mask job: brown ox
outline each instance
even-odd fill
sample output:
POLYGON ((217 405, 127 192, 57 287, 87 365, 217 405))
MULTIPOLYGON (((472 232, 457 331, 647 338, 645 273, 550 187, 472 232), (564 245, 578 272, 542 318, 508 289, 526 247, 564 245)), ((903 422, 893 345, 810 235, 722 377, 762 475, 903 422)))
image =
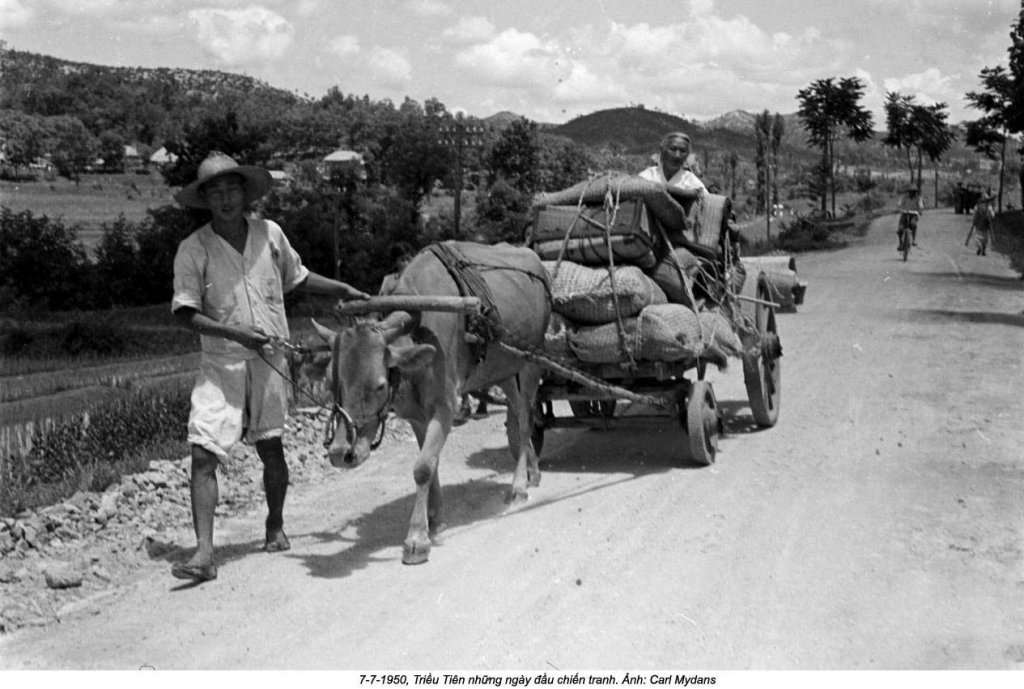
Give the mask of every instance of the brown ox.
MULTIPOLYGON (((335 431, 328 448, 329 459, 335 467, 356 467, 366 460, 389 407, 411 424, 421 450, 413 470, 416 498, 403 551, 403 563, 415 564, 427 561, 432 540, 445 526, 438 470, 439 457, 455 417, 463 392, 500 385, 508 397, 506 428, 510 451, 517 462, 509 499, 514 502, 527 498, 527 487, 540 484, 538 460, 531 441, 533 409, 540 370, 502 349, 494 339, 480 341, 466 332, 470 316, 455 313, 395 311, 381 321, 360 320, 335 333, 316 324, 321 335, 330 341, 332 349, 329 378, 336 405, 335 431)), ((490 246, 452 241, 443 245, 458 252, 465 261, 457 270, 460 276, 471 275, 485 283, 494 307, 491 322, 500 320, 503 342, 542 349, 550 311, 550 297, 546 273, 537 255, 530 250, 506 245, 490 246)), ((404 271, 392 295, 461 296, 459 286, 447 267, 431 250, 423 250, 404 271)))

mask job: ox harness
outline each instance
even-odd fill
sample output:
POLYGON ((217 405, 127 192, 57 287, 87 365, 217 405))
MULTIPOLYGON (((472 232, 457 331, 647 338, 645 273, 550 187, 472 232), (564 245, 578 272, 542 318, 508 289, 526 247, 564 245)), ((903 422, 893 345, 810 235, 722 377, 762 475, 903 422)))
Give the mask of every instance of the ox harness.
POLYGON ((480 314, 467 314, 465 326, 474 360, 478 365, 485 359, 488 343, 500 340, 505 333, 500 314, 494 302, 493 296, 480 270, 480 264, 470 262, 465 255, 450 242, 441 242, 426 247, 441 263, 455 282, 461 296, 479 297, 481 305, 480 314))
POLYGON ((376 435, 370 446, 371 451, 377 449, 383 440, 388 414, 393 402, 398 384, 398 371, 388 371, 388 394, 382 406, 367 418, 363 419, 354 419, 344 407, 338 383, 340 374, 340 357, 338 351, 338 338, 335 338, 332 352, 331 363, 332 403, 330 416, 325 427, 323 447, 329 449, 335 437, 339 423, 344 422, 346 438, 350 446, 355 444, 359 428, 375 419, 378 423, 376 435))

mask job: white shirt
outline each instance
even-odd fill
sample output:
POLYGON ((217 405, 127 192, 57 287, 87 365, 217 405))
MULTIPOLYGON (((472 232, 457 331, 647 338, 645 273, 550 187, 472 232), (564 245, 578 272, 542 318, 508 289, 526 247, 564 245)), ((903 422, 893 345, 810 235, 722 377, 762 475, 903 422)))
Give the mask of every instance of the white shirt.
POLYGON ((681 167, 670 179, 666 179, 660 163, 640 171, 639 176, 645 179, 662 183, 671 186, 686 190, 699 190, 703 192, 707 192, 706 188, 699 178, 689 170, 681 167))
POLYGON ((923 209, 923 204, 921 196, 918 195, 912 199, 908 194, 905 194, 901 197, 899 207, 900 211, 915 212, 920 213, 923 209))
MULTIPOLYGON (((229 243, 214 232, 210 224, 205 225, 180 242, 174 262, 174 293, 171 306, 172 312, 184 307, 193 308, 221 323, 256 328, 273 337, 288 338, 289 332, 284 306, 284 295, 303 282, 310 273, 291 246, 279 225, 269 220, 246 218, 248 233, 243 253, 239 254, 229 243)), ((244 358, 256 356, 257 352, 225 338, 203 334, 201 338, 202 352, 244 358)))

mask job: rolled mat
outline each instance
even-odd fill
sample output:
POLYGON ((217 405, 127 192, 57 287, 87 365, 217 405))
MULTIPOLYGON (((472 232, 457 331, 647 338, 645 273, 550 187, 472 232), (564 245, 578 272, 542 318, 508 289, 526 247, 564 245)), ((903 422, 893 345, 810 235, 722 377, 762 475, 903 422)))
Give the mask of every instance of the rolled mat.
POLYGON ((667 302, 667 298, 662 290, 636 266, 617 266, 613 271, 607 268, 590 268, 570 261, 544 261, 544 267, 548 272, 551 288, 553 311, 573 321, 586 324, 612 323, 618 318, 628 318, 636 315, 647 305, 667 302))
POLYGON ((731 200, 727 196, 708 193, 702 196, 700 201, 696 203, 690 208, 689 221, 694 240, 698 244, 712 248, 720 245, 722 233, 731 213, 731 200))
MULTIPOLYGON (((770 299, 786 309, 791 309, 803 301, 803 297, 808 283, 799 280, 795 271, 787 267, 788 262, 774 262, 759 260, 766 257, 756 257, 752 258, 742 257, 740 262, 747 267, 748 272, 755 275, 760 272, 766 279, 770 299)), ((794 266, 796 259, 791 259, 794 266)))
POLYGON ((664 184, 648 180, 635 175, 610 172, 560 191, 538 194, 534 201, 536 205, 576 205, 603 206, 608 195, 613 203, 632 200, 642 200, 653 217, 667 228, 687 228, 687 214, 683 207, 667 190, 664 184))
MULTIPOLYGON (((532 248, 542 260, 551 261, 558 259, 560 255, 566 260, 583 265, 596 267, 608 265, 610 260, 608 246, 604 237, 572 238, 566 242, 562 240, 551 240, 534 244, 532 248)), ((653 268, 658 262, 651 245, 638 235, 620 236, 610 237, 611 253, 616 263, 631 264, 643 269, 653 268)))

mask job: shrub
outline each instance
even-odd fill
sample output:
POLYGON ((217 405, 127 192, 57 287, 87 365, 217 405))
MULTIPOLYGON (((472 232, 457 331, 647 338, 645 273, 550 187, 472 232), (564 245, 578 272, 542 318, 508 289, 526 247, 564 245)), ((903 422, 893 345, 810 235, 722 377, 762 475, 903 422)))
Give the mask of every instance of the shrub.
POLYGON ((0 354, 6 357, 16 356, 30 353, 36 343, 36 339, 34 335, 31 331, 16 325, 9 326, 5 325, 0 326, 0 354))
POLYGON ((60 329, 60 347, 62 353, 73 357, 91 354, 106 356, 122 354, 126 351, 129 345, 129 338, 123 329, 93 322, 78 321, 69 324, 60 329))
POLYGON ((0 310, 14 311, 30 308, 60 309, 88 306, 88 290, 82 288, 86 283, 89 267, 84 249, 78 244, 75 230, 66 226, 59 220, 53 220, 44 215, 35 217, 30 211, 16 213, 0 205, 0 299, 0 310))

